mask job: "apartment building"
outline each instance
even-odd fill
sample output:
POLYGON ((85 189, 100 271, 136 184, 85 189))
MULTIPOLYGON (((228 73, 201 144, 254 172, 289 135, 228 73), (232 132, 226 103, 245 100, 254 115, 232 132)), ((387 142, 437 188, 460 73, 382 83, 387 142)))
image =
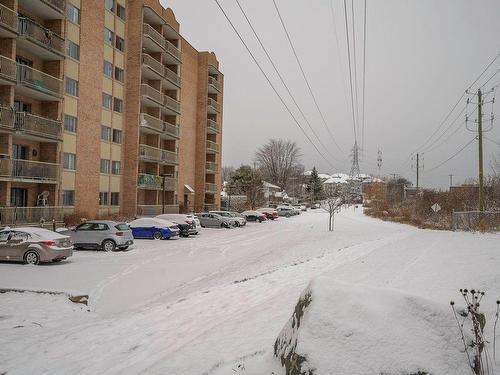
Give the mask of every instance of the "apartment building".
POLYGON ((0 0, 0 222, 5 223, 60 219, 67 215, 90 218, 123 215, 151 215, 163 212, 190 212, 219 207, 223 92, 223 77, 214 53, 196 51, 180 34, 180 27, 171 9, 163 9, 158 0, 0 0))

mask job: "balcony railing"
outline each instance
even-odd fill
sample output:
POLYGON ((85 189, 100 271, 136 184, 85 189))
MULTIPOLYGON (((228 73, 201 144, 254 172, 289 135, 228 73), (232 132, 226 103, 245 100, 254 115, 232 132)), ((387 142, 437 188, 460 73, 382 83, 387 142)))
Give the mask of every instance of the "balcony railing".
POLYGON ((208 192, 212 192, 212 193, 216 192, 217 188, 216 184, 214 183, 206 183, 205 186, 205 191, 208 192))
POLYGON ((15 60, 10 59, 4 56, 0 56, 0 78, 2 78, 16 82, 16 72, 17 66, 15 60))
POLYGON ((74 211, 74 207, 56 206, 40 206, 36 207, 0 207, 0 223, 1 225, 30 224, 38 224, 43 221, 43 222, 52 224, 52 219, 57 222, 61 222, 65 220, 65 216, 72 214, 74 211))
POLYGON ((207 140, 206 143, 206 147, 207 151, 219 152, 220 150, 220 146, 216 143, 212 141, 207 140))
POLYGON ((146 84, 142 84, 141 87, 141 91, 142 95, 148 97, 156 102, 160 104, 164 104, 164 96, 161 92, 146 84))
POLYGON ((212 162, 206 162, 206 171, 214 173, 217 173, 218 171, 218 165, 216 163, 212 162))
POLYGON ((155 162, 177 164, 178 158, 177 153, 170 151, 164 150, 150 146, 141 144, 139 147, 139 157, 144 160, 147 160, 155 162))
POLYGON ((144 25, 143 23, 143 34, 149 37, 150 38, 160 46, 161 46, 161 48, 165 49, 166 40, 165 39, 162 35, 151 26, 150 25, 145 23, 144 25))
POLYGON ((65 41, 62 37, 38 24, 32 20, 24 17, 19 17, 18 30, 20 35, 25 37, 31 41, 39 45, 63 56, 64 56, 65 52, 65 41))
POLYGON ((179 126, 174 125, 167 122, 164 122, 165 129, 164 134, 174 138, 178 139, 180 134, 179 130, 179 126))
POLYGON ((216 121, 209 119, 207 121, 207 127, 208 129, 218 133, 220 132, 220 128, 219 123, 218 125, 216 121))
POLYGON ((63 85, 62 80, 45 73, 32 68, 26 65, 17 64, 17 80, 19 84, 27 86, 43 93, 58 97, 62 97, 62 93, 63 85))
POLYGON ((168 204, 163 207, 162 205, 138 205, 137 208, 137 215, 140 216, 155 216, 164 213, 178 213, 179 211, 179 205, 168 204))
POLYGON ((64 14, 65 10, 66 0, 40 0, 43 2, 59 11, 59 12, 64 14))
POLYGON ((9 8, 1 4, 0 5, 0 26, 6 27, 17 33, 18 31, 18 16, 16 12, 9 8))
POLYGON ((158 74, 162 76, 164 76, 165 68, 163 64, 162 63, 151 56, 143 53, 142 56, 142 62, 145 66, 146 65, 152 69, 158 74))
POLYGON ((209 76, 208 80, 208 84, 214 86, 215 89, 220 92, 222 91, 222 86, 220 82, 219 82, 214 78, 209 76))
POLYGON ((15 128, 19 131, 23 131, 27 133, 36 135, 57 140, 62 140, 62 122, 55 120, 39 116, 24 112, 17 112, 15 116, 15 128))
POLYGON ((179 86, 180 88, 181 82, 181 77, 176 73, 169 69, 165 67, 165 75, 167 78, 169 80, 177 86, 179 86))
POLYGON ((57 182, 60 166, 59 164, 17 159, 0 159, 0 177, 9 178, 9 179, 32 180, 35 182, 48 182, 53 183, 57 182))
POLYGON ((207 101, 208 106, 212 107, 215 111, 220 112, 220 106, 218 102, 211 98, 208 98, 208 103, 207 101))
MULTIPOLYGON (((141 188, 155 190, 163 190, 163 177, 161 176, 149 174, 138 174, 138 187, 141 188)), ((165 191, 171 191, 176 190, 177 183, 177 179, 170 177, 165 177, 165 191)))
POLYGON ((180 113, 180 102, 166 95, 164 95, 164 105, 169 108, 178 113, 180 113))
POLYGON ((0 106, 0 127, 5 128, 12 130, 14 127, 14 111, 12 108, 0 106))
POLYGON ((175 46, 170 42, 167 40, 165 40, 165 50, 176 58, 176 59, 181 60, 181 51, 175 46))
POLYGON ((140 124, 141 126, 146 127, 159 133, 163 133, 165 128, 163 121, 158 118, 156 118, 148 114, 142 113, 140 115, 140 124))

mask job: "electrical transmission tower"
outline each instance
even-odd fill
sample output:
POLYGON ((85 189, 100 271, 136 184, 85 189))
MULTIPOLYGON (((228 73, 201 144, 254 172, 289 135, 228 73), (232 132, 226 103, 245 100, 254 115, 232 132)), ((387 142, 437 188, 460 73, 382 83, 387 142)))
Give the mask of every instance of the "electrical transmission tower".
POLYGON ((379 148, 378 151, 377 163, 378 171, 378 176, 380 179, 381 175, 382 159, 382 152, 379 148))
POLYGON ((352 154, 351 152, 352 159, 352 163, 350 173, 350 177, 351 179, 355 179, 360 176, 359 158, 359 148, 356 140, 355 143, 352 149, 352 154))

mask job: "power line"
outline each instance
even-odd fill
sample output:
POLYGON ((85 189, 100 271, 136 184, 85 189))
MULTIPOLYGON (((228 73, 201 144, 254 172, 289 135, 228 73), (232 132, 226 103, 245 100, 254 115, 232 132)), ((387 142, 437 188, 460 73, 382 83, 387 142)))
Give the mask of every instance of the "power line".
POLYGON ((490 77, 481 87, 482 88, 488 84, 500 71, 500 68, 491 76, 490 77))
POLYGON ((347 11, 347 7, 346 0, 344 0, 344 8, 345 22, 346 34, 348 62, 349 67, 350 87, 351 101, 352 117, 354 134, 355 142, 357 141, 357 135, 356 126, 354 102, 353 85, 352 77, 351 56, 350 50, 349 33, 348 22, 347 11))
POLYGON ((483 138, 499 146, 500 146, 500 142, 498 142, 483 135, 483 138))
POLYGON ((480 75, 480 76, 476 78, 476 79, 468 88, 469 91, 479 80, 486 72, 495 62, 500 56, 500 53, 498 53, 494 58, 486 67, 480 75))
POLYGON ((367 20, 367 1, 365 0, 364 3, 364 26, 363 49, 363 74, 362 95, 362 99, 363 103, 362 110, 362 149, 364 149, 365 139, 365 104, 366 82, 366 42, 367 20))
POLYGON ((356 121, 358 129, 358 138, 360 135, 359 112, 358 86, 357 75, 357 67, 356 48, 356 44, 355 23, 354 0, 351 0, 351 11, 352 31, 353 55, 354 77, 355 98, 356 110, 356 121))
POLYGON ((310 122, 299 105, 284 79, 283 76, 279 70, 276 65, 255 29, 252 23, 248 17, 239 0, 236 0, 236 2, 243 15, 251 29, 259 44, 267 57, 273 68, 292 100, 304 120, 307 124, 319 143, 332 158, 337 161, 342 162, 342 161, 336 158, 322 142, 320 138, 312 126, 310 122))
POLYGON ((294 55, 308 89, 316 107, 321 117, 323 123, 333 142, 340 151, 344 153, 336 141, 334 136, 330 129, 320 108, 318 103, 302 65, 290 36, 280 12, 277 4, 275 0, 273 2, 282 26, 294 55))
POLYGON ((329 161, 317 147, 305 131, 296 118, 269 78, 242 37, 221 5, 218 0, 214 0, 219 8, 244 46, 261 72, 264 76, 268 83, 271 87, 280 100, 283 105, 294 121, 299 128, 315 149, 318 153, 331 167, 335 169, 334 165, 329 161))
POLYGON ((472 139, 455 153, 447 159, 438 165, 432 168, 427 170, 426 173, 431 172, 439 168, 454 158, 458 155, 470 145, 473 141, 477 139, 477 137, 475 137, 472 139))

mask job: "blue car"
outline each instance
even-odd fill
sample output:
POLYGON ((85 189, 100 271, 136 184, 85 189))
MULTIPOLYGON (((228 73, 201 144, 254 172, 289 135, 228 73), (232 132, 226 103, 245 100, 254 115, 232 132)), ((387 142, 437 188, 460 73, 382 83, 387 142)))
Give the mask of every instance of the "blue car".
POLYGON ((178 226, 171 222, 165 220, 153 218, 141 218, 133 221, 129 223, 134 238, 151 239, 168 239, 179 236, 180 231, 178 226))

